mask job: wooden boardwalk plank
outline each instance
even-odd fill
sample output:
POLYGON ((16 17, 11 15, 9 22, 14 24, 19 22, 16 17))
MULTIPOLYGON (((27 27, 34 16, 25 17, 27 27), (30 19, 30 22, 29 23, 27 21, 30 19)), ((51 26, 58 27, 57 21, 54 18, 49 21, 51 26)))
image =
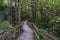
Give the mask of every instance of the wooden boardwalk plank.
POLYGON ((24 32, 16 39, 19 40, 34 40, 34 35, 32 29, 31 30, 27 24, 27 21, 25 21, 23 25, 23 28, 24 32))

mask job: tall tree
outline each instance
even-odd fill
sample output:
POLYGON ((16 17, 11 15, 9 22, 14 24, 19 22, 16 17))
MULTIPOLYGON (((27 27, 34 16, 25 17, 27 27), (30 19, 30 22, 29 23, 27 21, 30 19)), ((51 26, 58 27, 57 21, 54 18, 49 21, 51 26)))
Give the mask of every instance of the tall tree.
POLYGON ((17 4, 18 0, 15 0, 15 22, 16 26, 18 23, 18 19, 17 8, 17 4))
POLYGON ((31 0, 31 4, 32 14, 32 21, 35 22, 36 15, 37 11, 37 1, 39 0, 31 0))
POLYGON ((21 20, 21 0, 18 0, 18 24, 20 24, 21 20))

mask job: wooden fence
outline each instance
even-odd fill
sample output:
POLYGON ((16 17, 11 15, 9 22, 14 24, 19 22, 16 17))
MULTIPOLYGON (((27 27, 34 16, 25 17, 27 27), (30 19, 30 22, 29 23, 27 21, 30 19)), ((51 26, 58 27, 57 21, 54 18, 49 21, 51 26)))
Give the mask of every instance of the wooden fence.
POLYGON ((28 22, 29 27, 32 28, 33 32, 34 31, 35 40, 41 40, 43 36, 44 40, 59 40, 54 36, 52 36, 43 31, 37 27, 34 23, 28 22))
MULTIPOLYGON (((21 28, 22 25, 23 24, 19 25, 18 24, 15 28, 11 28, 5 31, 0 33, 0 40, 18 40, 16 39, 22 32, 22 26, 21 28)), ((46 33, 38 28, 34 23, 28 22, 28 26, 33 30, 34 34, 35 40, 41 40, 43 36, 44 40, 59 40, 57 38, 46 33)))
POLYGON ((22 30, 21 26, 23 25, 19 25, 15 26, 15 28, 11 28, 4 31, 0 33, 0 40, 16 40, 16 39, 20 34, 22 31, 22 30))

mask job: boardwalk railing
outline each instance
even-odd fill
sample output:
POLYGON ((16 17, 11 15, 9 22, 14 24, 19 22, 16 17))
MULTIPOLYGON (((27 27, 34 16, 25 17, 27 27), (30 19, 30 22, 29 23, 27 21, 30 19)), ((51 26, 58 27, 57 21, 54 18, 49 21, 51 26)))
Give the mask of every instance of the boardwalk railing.
POLYGON ((59 40, 57 38, 50 35, 39 29, 34 23, 28 22, 29 27, 32 28, 33 32, 34 30, 35 38, 37 40, 41 40, 42 36, 44 39, 45 40, 59 40))
MULTIPOLYGON (((0 33, 0 40, 16 40, 16 39, 22 32, 22 26, 21 28, 22 25, 23 24, 19 25, 18 24, 15 28, 11 28, 5 31, 0 33)), ((43 39, 46 40, 58 40, 58 39, 50 35, 49 35, 38 28, 34 23, 28 22, 28 26, 33 30, 34 34, 35 40, 41 40, 41 37, 45 38, 43 39)))
POLYGON ((21 26, 23 25, 18 25, 14 28, 11 28, 5 31, 0 33, 0 40, 16 40, 16 39, 18 36, 18 34, 19 36, 22 31, 21 26))

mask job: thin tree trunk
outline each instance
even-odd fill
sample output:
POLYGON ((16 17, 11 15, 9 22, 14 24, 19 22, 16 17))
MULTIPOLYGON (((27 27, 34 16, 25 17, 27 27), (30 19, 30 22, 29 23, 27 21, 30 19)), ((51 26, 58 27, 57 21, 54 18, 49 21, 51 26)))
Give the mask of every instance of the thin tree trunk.
POLYGON ((20 24, 21 20, 21 0, 18 0, 18 24, 20 24))
POLYGON ((18 19, 17 8, 17 2, 19 1, 15 0, 15 22, 16 26, 18 23, 18 19))
POLYGON ((32 12, 32 21, 35 22, 37 10, 37 0, 31 0, 31 4, 32 12))

